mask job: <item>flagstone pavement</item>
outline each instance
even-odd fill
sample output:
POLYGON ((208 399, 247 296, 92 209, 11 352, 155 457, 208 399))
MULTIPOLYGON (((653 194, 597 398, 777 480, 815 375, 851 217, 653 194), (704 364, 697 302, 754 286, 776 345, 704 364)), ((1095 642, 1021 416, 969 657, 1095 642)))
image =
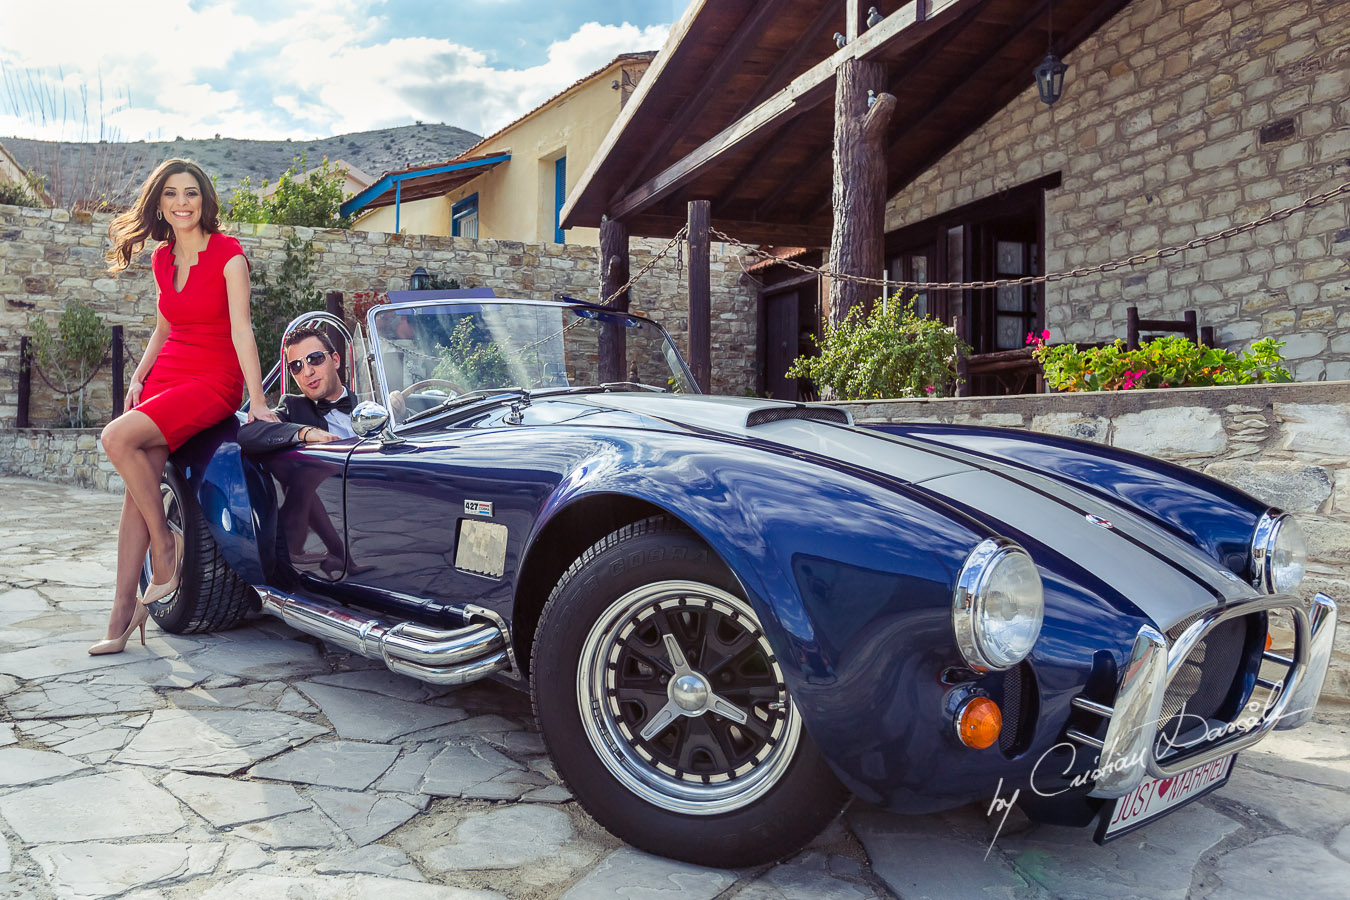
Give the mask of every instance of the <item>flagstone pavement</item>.
POLYGON ((591 821, 556 778, 521 692, 494 682, 447 690, 389 673, 376 664, 322 645, 267 617, 222 634, 178 637, 151 628, 149 644, 115 656, 89 657, 85 648, 104 633, 112 576, 118 496, 22 479, 0 477, 0 898, 376 898, 679 898, 753 900, 1132 898, 1195 900, 1278 896, 1341 900, 1350 894, 1350 708, 1324 708, 1305 730, 1278 733, 1241 758, 1226 788, 1103 848, 1084 830, 1032 825, 1014 808, 998 836, 983 804, 915 818, 890 815, 857 802, 806 851, 778 865, 729 872, 676 863, 627 848, 591 821))

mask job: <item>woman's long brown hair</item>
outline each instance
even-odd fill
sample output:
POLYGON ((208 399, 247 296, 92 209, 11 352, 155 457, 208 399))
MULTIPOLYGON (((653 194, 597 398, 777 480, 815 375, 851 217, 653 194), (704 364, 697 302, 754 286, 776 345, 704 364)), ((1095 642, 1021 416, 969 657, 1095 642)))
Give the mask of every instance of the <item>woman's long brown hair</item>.
POLYGON ((145 182, 134 204, 110 223, 109 232, 113 247, 105 254, 111 272, 119 272, 129 267, 132 259, 148 240, 167 241, 172 235, 172 227, 169 222, 157 217, 164 185, 170 176, 186 172, 192 175, 198 183, 202 198, 200 225, 207 234, 219 232, 219 202, 211 181, 199 165, 189 160, 169 159, 158 166, 145 182))

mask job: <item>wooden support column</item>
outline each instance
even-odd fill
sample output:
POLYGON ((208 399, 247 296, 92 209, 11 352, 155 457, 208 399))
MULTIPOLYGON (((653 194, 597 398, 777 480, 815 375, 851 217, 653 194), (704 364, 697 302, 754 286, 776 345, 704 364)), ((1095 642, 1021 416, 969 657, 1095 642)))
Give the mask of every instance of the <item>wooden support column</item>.
MULTIPOLYGON (((347 373, 352 371, 345 341, 340 331, 333 326, 324 327, 341 359, 340 372, 345 385, 348 380, 347 373)), ((325 311, 341 320, 346 321, 342 291, 330 291, 325 293, 325 311)))
POLYGON ((111 369, 113 418, 120 416, 124 411, 125 392, 124 381, 124 326, 116 325, 111 327, 111 369))
POLYGON ((30 337, 21 335, 19 349, 18 390, 16 428, 30 428, 31 366, 32 354, 30 337))
POLYGON ((711 365, 710 354, 711 309, 710 292, 710 200, 696 200, 688 203, 688 241, 689 247, 688 276, 689 313, 688 324, 688 361, 700 391, 707 393, 710 388, 711 365))
MULTIPOLYGON (((630 305, 630 290, 626 289, 615 297, 615 292, 628 282, 630 275, 630 258, 628 226, 618 220, 606 218, 601 222, 599 235, 601 275, 600 301, 621 312, 628 312, 630 305)), ((616 326, 601 328, 599 335, 599 372, 602 383, 631 380, 626 373, 626 329, 616 326)))
MULTIPOLYGON (((886 199, 886 167, 883 139, 897 99, 884 91, 888 74, 885 63, 847 58, 838 68, 836 82, 832 204, 834 220, 830 254, 830 268, 839 273, 877 278, 884 268, 884 218, 886 199), (869 107, 869 89, 875 98, 869 107)), ((840 324, 853 307, 880 297, 881 287, 836 280, 830 284, 829 321, 840 324)))

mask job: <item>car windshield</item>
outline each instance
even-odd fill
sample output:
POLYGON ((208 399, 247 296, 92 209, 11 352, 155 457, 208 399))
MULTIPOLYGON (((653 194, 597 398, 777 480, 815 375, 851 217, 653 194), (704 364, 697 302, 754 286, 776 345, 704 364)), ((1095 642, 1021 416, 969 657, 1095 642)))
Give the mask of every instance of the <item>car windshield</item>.
POLYGON ((465 395, 492 394, 494 389, 515 388, 532 391, 602 387, 690 392, 693 379, 665 331, 649 320, 628 314, 557 304, 463 302, 385 305, 374 310, 370 318, 379 393, 387 400, 394 390, 406 396, 408 415, 433 409, 438 403, 465 395))

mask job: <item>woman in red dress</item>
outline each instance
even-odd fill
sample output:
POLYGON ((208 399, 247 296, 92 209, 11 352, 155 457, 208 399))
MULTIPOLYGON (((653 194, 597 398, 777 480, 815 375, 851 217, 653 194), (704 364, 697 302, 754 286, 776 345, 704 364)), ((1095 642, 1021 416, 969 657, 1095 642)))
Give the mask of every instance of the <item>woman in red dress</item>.
POLYGON ((159 293, 156 326, 129 384, 125 413, 105 427, 100 438, 105 452, 124 481, 126 490, 119 528, 116 584, 107 637, 89 648, 94 655, 121 652, 137 627, 143 644, 149 604, 164 599, 177 589, 182 555, 181 537, 167 525, 159 481, 168 455, 195 434, 234 413, 246 388, 250 403, 250 417, 276 421, 263 396, 259 362, 250 320, 248 264, 238 241, 219 232, 218 201, 210 180, 196 163, 175 159, 162 163, 146 181, 133 207, 110 223, 110 270, 123 271, 148 239, 162 241, 152 255, 152 268, 159 293), (139 604, 137 597, 141 567, 149 550, 153 576, 139 604))

